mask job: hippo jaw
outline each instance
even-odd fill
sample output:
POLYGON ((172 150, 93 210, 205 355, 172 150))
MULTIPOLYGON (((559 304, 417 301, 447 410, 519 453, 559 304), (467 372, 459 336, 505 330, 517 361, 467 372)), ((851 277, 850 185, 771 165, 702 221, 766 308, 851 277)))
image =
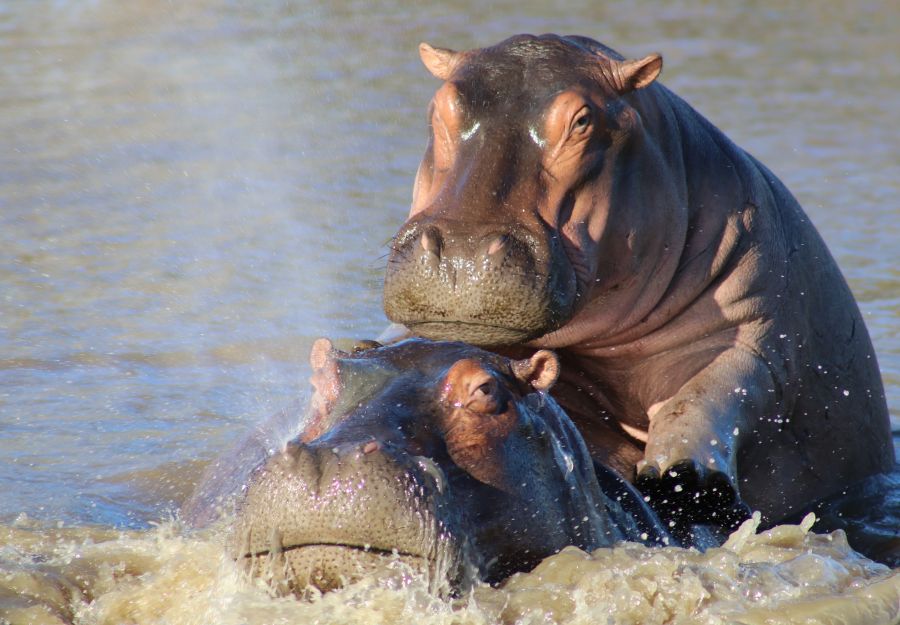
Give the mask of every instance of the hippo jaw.
POLYGON ((312 587, 324 593, 373 574, 424 575, 432 592, 448 592, 449 584, 465 583, 476 567, 470 562, 468 545, 456 537, 460 534, 452 529, 457 521, 449 514, 441 471, 428 459, 396 458, 376 446, 351 449, 319 448, 292 443, 270 460, 254 478, 241 507, 232 539, 233 551, 250 575, 266 579, 279 594, 303 596, 312 587))

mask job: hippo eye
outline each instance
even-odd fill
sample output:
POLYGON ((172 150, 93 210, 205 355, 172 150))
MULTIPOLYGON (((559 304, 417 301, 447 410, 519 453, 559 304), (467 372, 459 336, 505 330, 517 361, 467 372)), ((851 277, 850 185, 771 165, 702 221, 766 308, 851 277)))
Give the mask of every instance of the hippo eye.
POLYGON ((590 126, 592 121, 592 117, 590 109, 586 106, 579 110, 579 111, 574 120, 572 127, 574 132, 582 132, 590 126))
POLYGON ((479 398, 491 395, 493 394, 494 388, 496 385, 493 381, 486 382, 482 384, 473 391, 473 397, 477 397, 479 398))
POLYGON ((469 400, 466 407, 471 410, 485 414, 501 412, 505 409, 505 405, 500 394, 497 382, 492 376, 477 386, 471 391, 469 400))

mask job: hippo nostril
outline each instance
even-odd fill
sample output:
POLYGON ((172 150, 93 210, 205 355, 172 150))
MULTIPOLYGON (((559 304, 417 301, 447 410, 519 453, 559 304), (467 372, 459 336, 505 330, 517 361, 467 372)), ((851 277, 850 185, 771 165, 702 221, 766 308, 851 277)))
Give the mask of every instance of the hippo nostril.
POLYGON ((506 247, 510 237, 506 233, 501 235, 495 235, 488 238, 487 251, 487 255, 491 256, 501 251, 506 247))
POLYGON ((362 452, 365 454, 369 454, 373 452, 377 451, 381 449, 381 444, 377 441, 373 440, 366 443, 362 446, 362 452))
POLYGON ((427 228, 422 234, 420 238, 420 246, 427 252, 429 252, 437 257, 440 257, 442 242, 440 234, 435 228, 427 228))

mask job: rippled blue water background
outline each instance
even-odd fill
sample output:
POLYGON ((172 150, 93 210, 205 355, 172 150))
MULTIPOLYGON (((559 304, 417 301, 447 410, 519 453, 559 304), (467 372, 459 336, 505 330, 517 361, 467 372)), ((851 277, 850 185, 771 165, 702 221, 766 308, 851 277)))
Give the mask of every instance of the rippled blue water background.
POLYGON ((459 48, 487 45, 517 32, 577 33, 593 36, 634 57, 659 50, 667 62, 661 79, 777 173, 794 192, 828 241, 860 302, 879 356, 896 430, 900 429, 900 152, 896 128, 900 99, 898 5, 887 2, 822 2, 808 8, 786 3, 637 2, 572 2, 564 12, 541 2, 507 3, 442 2, 411 8, 402 2, 133 2, 42 0, 0 4, 0 412, 0 524, 24 514, 52 523, 144 527, 170 513, 189 491, 204 464, 254 423, 307 391, 307 352, 315 337, 372 338, 386 325, 379 296, 387 242, 406 215, 416 166, 425 142, 425 107, 436 85, 416 58, 418 41, 459 48))

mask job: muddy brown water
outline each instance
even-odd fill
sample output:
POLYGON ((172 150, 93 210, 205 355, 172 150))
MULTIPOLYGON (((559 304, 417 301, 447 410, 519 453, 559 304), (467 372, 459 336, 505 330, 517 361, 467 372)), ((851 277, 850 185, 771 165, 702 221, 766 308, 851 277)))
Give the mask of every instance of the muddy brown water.
MULTIPOLYGON (((896 118, 900 105, 900 5, 891 2, 721 3, 685 0, 662 4, 643 2, 504 3, 438 2, 412 7, 400 2, 136 2, 40 0, 0 5, 0 621, 104 623, 448 622, 771 622, 843 614, 851 622, 891 622, 900 616, 899 574, 860 559, 835 536, 807 534, 797 525, 701 556, 684 551, 606 550, 593 555, 563 553, 501 590, 482 589, 455 603, 430 597, 416 580, 366 583, 306 605, 273 598, 230 568, 217 533, 183 536, 171 517, 211 458, 270 413, 307 393, 307 350, 317 336, 345 339, 376 336, 385 325, 379 294, 387 243, 408 210, 412 179, 425 141, 425 108, 436 83, 417 62, 418 41, 459 48, 487 45, 517 32, 558 32, 590 35, 634 57, 659 50, 666 60, 662 80, 782 177, 826 238, 860 302, 879 357, 896 431, 900 430, 900 147, 896 118)), ((893 474, 889 491, 864 518, 881 532, 900 531, 900 473, 893 474)))

